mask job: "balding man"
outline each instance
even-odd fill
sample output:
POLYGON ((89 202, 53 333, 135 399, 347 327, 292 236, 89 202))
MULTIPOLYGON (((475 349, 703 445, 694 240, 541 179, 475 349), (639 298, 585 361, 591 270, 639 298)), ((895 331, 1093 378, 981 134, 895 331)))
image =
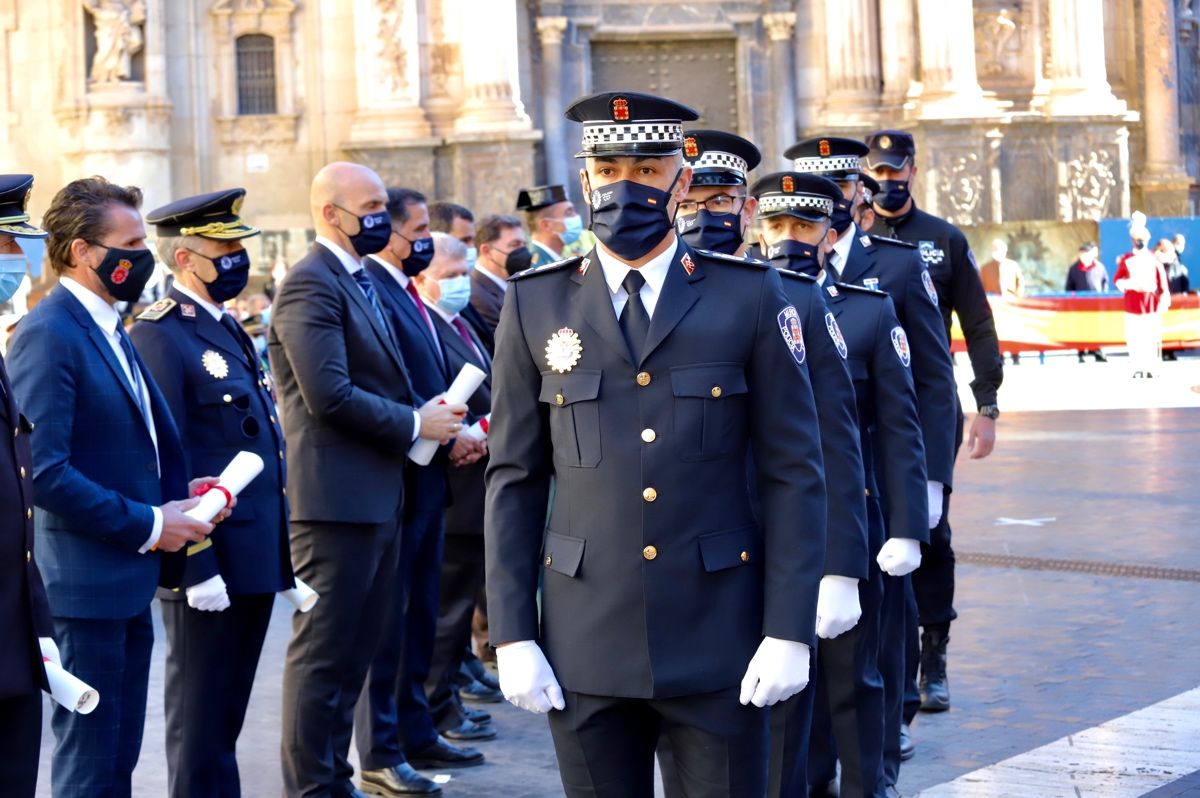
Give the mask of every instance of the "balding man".
POLYGON ((439 405, 432 401, 418 410, 402 356, 380 307, 377 288, 361 263, 363 257, 383 249, 392 233, 384 184, 373 171, 353 163, 332 163, 315 175, 311 192, 311 207, 317 238, 312 251, 291 269, 274 303, 268 347, 282 409, 288 457, 292 550, 296 573, 322 596, 311 612, 296 615, 284 671, 282 755, 285 795, 327 798, 362 795, 350 781, 353 771, 347 757, 355 704, 378 639, 381 621, 397 577, 406 454, 419 437, 446 443, 459 431, 466 405, 439 405))

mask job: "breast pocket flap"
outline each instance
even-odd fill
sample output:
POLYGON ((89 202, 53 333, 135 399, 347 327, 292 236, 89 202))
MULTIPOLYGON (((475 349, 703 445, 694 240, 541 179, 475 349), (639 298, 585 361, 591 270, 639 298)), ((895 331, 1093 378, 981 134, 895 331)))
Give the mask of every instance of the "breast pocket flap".
POLYGON ((743 368, 738 365, 704 365, 671 369, 671 382, 674 396, 716 399, 729 396, 747 393, 748 389, 743 368))
POLYGON ((543 374, 539 400, 554 406, 568 406, 577 402, 597 400, 602 376, 600 371, 577 370, 561 374, 552 372, 543 374))
POLYGON ((572 578, 576 576, 581 564, 586 541, 582 539, 568 536, 553 532, 547 532, 542 553, 543 564, 546 568, 572 578))
POLYGON ((698 538, 702 561, 706 572, 714 572, 734 567, 752 564, 758 561, 760 554, 759 541, 755 525, 705 534, 698 538))

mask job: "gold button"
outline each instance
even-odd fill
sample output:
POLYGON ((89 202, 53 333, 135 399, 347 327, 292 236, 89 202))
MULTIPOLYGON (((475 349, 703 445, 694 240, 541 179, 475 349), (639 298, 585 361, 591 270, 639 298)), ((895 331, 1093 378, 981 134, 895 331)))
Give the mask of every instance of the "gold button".
POLYGON ((233 400, 232 399, 231 395, 227 394, 226 394, 222 396, 224 403, 229 403, 233 400))
POLYGON ((21 479, 25 478, 27 473, 25 468, 23 466, 19 468, 19 475, 21 479))
POLYGON ((32 519, 32 508, 27 508, 26 515, 27 520, 32 519))
POLYGON ((654 502, 657 498, 657 491, 653 487, 649 487, 644 490, 642 494, 643 498, 646 502, 654 502))
POLYGON ((19 435, 19 428, 15 427, 14 428, 14 438, 18 437, 19 435))
POLYGON ((282 495, 285 496, 287 495, 287 492, 286 488, 282 488, 281 491, 282 495))
POLYGON ((555 396, 555 401, 556 405, 562 406, 565 401, 565 396, 561 393, 557 393, 555 396))
POLYGON ((644 429, 641 433, 641 439, 646 443, 651 443, 655 441, 656 437, 656 432, 652 429, 644 429))
POLYGON ((281 449, 278 453, 279 459, 282 460, 284 459, 284 454, 282 450, 281 449))
POLYGON ((741 551, 740 558, 742 562, 749 562, 750 556, 747 551, 741 551))
POLYGON ((649 561, 656 559, 658 553, 656 548, 653 546, 646 546, 643 550, 643 558, 649 561))
POLYGON ((652 379, 650 373, 642 371, 638 373, 636 377, 636 381, 639 386, 644 387, 649 385, 652 379))
POLYGON ((871 494, 869 488, 864 489, 864 495, 869 498, 871 494))
POLYGON ((26 559, 27 563, 31 562, 32 555, 30 550, 27 550, 26 555, 26 559))
POLYGON ((262 381, 262 385, 265 387, 269 387, 269 379, 265 377, 262 381))
POLYGON ((553 561, 553 556, 547 555, 544 560, 544 564, 548 567, 552 565, 553 561))
POLYGON ((713 398, 719 398, 722 394, 722 390, 720 386, 714 386, 711 390, 711 394, 713 398))

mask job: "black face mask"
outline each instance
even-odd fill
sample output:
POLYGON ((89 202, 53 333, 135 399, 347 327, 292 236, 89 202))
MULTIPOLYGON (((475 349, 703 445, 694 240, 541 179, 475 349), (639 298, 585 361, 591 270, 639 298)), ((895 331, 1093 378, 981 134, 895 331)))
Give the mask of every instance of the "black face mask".
POLYGON ((606 248, 627 261, 638 260, 656 247, 671 230, 673 225, 668 209, 672 190, 679 176, 678 171, 668 190, 664 191, 632 181, 620 181, 590 191, 591 213, 591 227, 597 238, 606 248))
POLYGON ((521 246, 505 254, 503 266, 508 275, 512 276, 528 269, 531 264, 533 253, 527 246, 521 246))
POLYGON ((702 207, 695 215, 677 217, 676 227, 679 234, 690 247, 712 251, 733 256, 743 244, 740 213, 715 214, 702 207))
POLYGON ((122 302, 134 302, 138 300, 154 271, 155 263, 153 254, 149 249, 131 250, 110 247, 100 244, 92 245, 107 248, 106 256, 95 270, 110 295, 122 302))
POLYGON ((1146 245, 1145 241, 1138 240, 1134 239, 1132 243, 1133 248, 1135 251, 1144 249, 1146 245))
POLYGON ((210 282, 204 281, 208 293, 215 303, 221 304, 237 296, 246 286, 250 271, 250 257, 244 248, 215 258, 211 258, 193 250, 189 250, 193 254, 211 261, 218 272, 216 278, 210 282))
POLYGON ((822 267, 817 252, 817 246, 789 239, 766 247, 766 257, 775 267, 817 277, 822 267))
POLYGON ((395 234, 410 243, 410 255, 402 260, 402 270, 406 276, 413 277, 420 273, 431 263, 434 253, 433 240, 431 236, 414 240, 410 240, 400 234, 395 234))
POLYGON ((900 210, 907 202, 911 196, 908 181, 892 180, 879 180, 880 191, 873 195, 873 202, 885 211, 894 213, 900 210))
MULTIPOLYGON (((359 231, 352 235, 348 235, 349 242, 357 254, 361 257, 379 252, 387 245, 392 231, 390 217, 386 211, 359 216, 355 216, 359 224, 359 231)), ((351 212, 340 206, 334 205, 340 210, 353 216, 351 212)))
POLYGON ((850 200, 840 199, 835 204, 831 216, 831 225, 839 237, 854 223, 852 212, 852 204, 850 200))

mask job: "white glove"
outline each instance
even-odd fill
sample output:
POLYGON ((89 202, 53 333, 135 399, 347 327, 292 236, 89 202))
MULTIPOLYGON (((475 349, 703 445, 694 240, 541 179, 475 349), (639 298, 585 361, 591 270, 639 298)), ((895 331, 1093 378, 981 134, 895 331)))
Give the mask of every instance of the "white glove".
POLYGON ((222 611, 230 607, 231 603, 227 591, 227 587, 222 577, 218 574, 196 585, 186 588, 186 595, 189 606, 200 611, 222 611))
POLYGON ((519 708, 538 714, 546 713, 553 709, 563 710, 565 706, 562 691, 551 667, 537 643, 530 639, 500 646, 496 650, 500 689, 508 701, 519 708))
POLYGON ((751 703, 760 708, 785 700, 802 691, 809 681, 810 661, 810 650, 807 644, 765 636, 749 664, 741 684, 740 703, 745 706, 751 703))
POLYGON ((47 660, 61 667, 61 656, 55 641, 50 637, 43 637, 38 639, 42 657, 47 660))
POLYGON ((936 481, 928 481, 927 486, 928 508, 928 528, 931 529, 935 528, 941 520, 944 497, 944 484, 936 481))
POLYGON ((920 543, 914 539, 904 538, 891 538, 884 543, 877 557, 877 562, 881 570, 894 577, 901 577, 911 573, 919 567, 921 562, 921 556, 920 543))
POLYGON ((859 621, 861 614, 857 579, 836 575, 826 575, 820 580, 817 605, 816 630, 820 638, 831 639, 851 630, 859 621))

